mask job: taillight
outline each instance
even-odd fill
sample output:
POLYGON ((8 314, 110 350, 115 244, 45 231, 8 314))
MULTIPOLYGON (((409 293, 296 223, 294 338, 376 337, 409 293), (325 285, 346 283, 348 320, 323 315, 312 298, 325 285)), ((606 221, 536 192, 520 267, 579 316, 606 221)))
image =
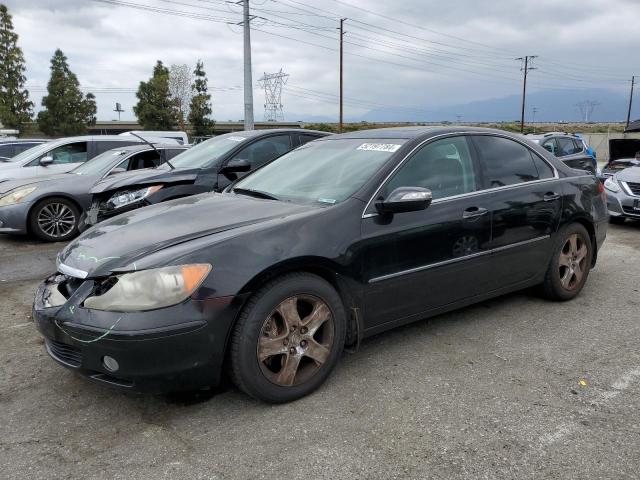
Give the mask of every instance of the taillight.
POLYGON ((605 189, 603 184, 599 179, 598 181, 598 190, 600 194, 601 194, 605 193, 605 189))

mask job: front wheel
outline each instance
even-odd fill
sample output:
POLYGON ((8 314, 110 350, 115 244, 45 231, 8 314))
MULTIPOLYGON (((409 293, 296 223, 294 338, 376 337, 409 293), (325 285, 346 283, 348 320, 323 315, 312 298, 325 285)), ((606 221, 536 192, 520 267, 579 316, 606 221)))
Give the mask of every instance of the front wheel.
POLYGON ((575 223, 566 227, 558 233, 558 239, 542 285, 542 289, 545 296, 550 299, 564 301, 572 299, 578 295, 586 282, 591 266, 593 252, 592 245, 588 232, 583 225, 575 223))
POLYGON ((54 242, 70 240, 78 234, 78 224, 80 216, 80 212, 77 206, 71 201, 65 198, 57 197, 53 197, 42 200, 35 205, 29 215, 29 225, 31 232, 44 241, 54 242))
POLYGON ((309 394, 323 383, 336 365, 344 346, 346 329, 345 311, 340 297, 334 288, 320 277, 306 273, 293 273, 278 278, 266 284, 250 299, 240 316, 232 334, 230 355, 232 380, 241 390, 257 399, 272 403, 288 402, 309 394))

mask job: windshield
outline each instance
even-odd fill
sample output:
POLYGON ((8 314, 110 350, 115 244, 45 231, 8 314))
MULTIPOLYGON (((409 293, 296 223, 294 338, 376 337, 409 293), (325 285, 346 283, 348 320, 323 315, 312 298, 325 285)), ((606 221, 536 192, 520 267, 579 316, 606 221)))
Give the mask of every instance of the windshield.
POLYGON ((19 163, 25 160, 31 160, 47 152, 51 147, 49 142, 44 143, 28 149, 17 155, 7 160, 12 163, 16 162, 19 163))
MULTIPOLYGON (((244 141, 249 137, 231 133, 215 137, 197 145, 171 159, 172 166, 176 168, 203 168, 213 164, 224 155, 244 141)), ((171 167, 165 164, 158 168, 170 169, 171 167)))
POLYGON ((284 200, 333 204, 343 201, 358 190, 391 156, 406 141, 395 139, 374 140, 368 139, 337 139, 315 141, 286 154, 237 183, 234 189, 254 190, 284 200))
POLYGON ((82 175, 100 175, 106 172, 114 163, 118 159, 122 159, 127 152, 120 150, 117 151, 111 150, 101 154, 86 162, 71 171, 71 173, 82 175))

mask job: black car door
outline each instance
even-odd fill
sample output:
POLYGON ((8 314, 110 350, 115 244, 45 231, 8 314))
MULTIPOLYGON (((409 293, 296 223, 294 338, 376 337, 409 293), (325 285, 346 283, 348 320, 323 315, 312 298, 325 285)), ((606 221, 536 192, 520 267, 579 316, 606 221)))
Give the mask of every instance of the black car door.
POLYGON ((225 164, 235 160, 247 160, 250 165, 250 172, 242 172, 224 173, 224 167, 218 178, 218 190, 222 190, 231 183, 280 156, 292 149, 292 140, 290 134, 278 134, 259 139, 249 144, 240 150, 228 160, 225 164))
POLYGON ((375 195, 374 200, 386 198, 396 187, 415 186, 429 188, 432 192, 434 200, 426 210, 394 214, 390 216, 377 214, 374 205, 368 205, 362 220, 362 250, 367 326, 371 327, 416 315, 483 292, 491 275, 488 258, 491 224, 486 195, 478 191, 480 183, 478 170, 471 146, 466 137, 458 135, 439 139, 418 148, 397 170, 375 195))
POLYGON ((494 288, 500 288, 528 281, 546 270, 551 249, 552 235, 558 228, 562 203, 562 182, 551 165, 526 145, 509 138, 493 135, 473 135, 472 139, 479 155, 484 187, 491 192, 486 206, 492 211, 492 231, 491 240, 487 247, 492 250, 494 288))

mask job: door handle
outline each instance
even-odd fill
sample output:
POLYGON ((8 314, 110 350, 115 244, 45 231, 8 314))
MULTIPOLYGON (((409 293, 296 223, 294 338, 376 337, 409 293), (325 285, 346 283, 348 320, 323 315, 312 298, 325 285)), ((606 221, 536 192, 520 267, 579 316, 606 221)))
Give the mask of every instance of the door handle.
POLYGON ((470 207, 464 210, 463 214, 463 218, 465 219, 469 219, 479 217, 488 214, 488 209, 480 207, 477 207, 473 206, 475 207, 470 207))
POLYGON ((548 192, 543 196, 543 200, 546 202, 548 202, 556 200, 560 198, 560 195, 554 192, 548 192))

